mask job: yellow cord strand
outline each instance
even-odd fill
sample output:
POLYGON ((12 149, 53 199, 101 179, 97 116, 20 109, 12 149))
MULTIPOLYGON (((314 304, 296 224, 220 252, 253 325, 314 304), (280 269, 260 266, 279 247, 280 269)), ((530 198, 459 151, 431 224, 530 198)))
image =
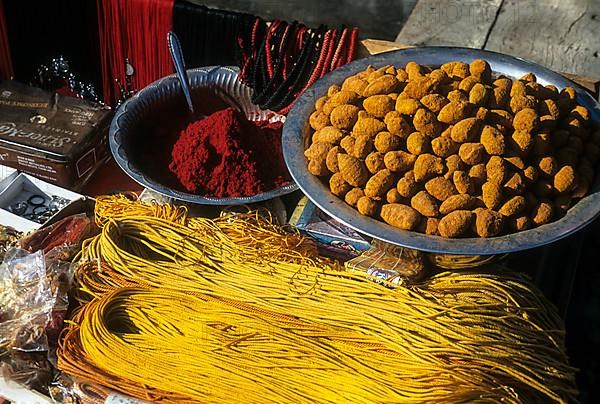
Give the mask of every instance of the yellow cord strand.
POLYGON ((68 372, 103 385, 114 385, 126 394, 155 401, 248 402, 500 402, 570 402, 575 400, 574 371, 566 361, 563 324, 555 310, 527 280, 515 273, 442 273, 413 286, 386 287, 344 270, 339 264, 319 257, 314 244, 294 231, 278 227, 254 213, 224 216, 214 220, 187 217, 185 209, 164 205, 144 204, 121 197, 99 198, 96 215, 103 232, 84 243, 76 273, 83 305, 64 334, 59 351, 59 367, 68 372))

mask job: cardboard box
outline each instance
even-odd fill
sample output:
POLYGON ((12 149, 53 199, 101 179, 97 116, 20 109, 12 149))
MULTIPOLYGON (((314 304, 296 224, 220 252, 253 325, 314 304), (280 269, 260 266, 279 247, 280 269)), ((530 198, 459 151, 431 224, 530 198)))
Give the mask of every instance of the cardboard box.
POLYGON ((12 167, 56 185, 71 189, 79 188, 101 164, 108 155, 107 134, 112 115, 111 110, 100 105, 76 98, 48 92, 12 81, 0 82, 0 164, 12 167))

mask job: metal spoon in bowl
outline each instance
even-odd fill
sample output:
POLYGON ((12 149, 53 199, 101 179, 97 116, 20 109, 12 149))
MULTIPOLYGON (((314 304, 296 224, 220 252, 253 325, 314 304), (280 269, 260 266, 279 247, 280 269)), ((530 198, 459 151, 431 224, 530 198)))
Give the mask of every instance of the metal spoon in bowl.
MULTIPOLYGON (((177 36, 174 32, 170 31, 167 35, 167 43, 177 75, 181 85, 182 90, 184 94, 191 114, 198 119, 202 119, 206 116, 200 115, 196 116, 191 94, 190 86, 182 50, 180 42, 177 36)), ((239 112, 243 111, 241 107, 233 97, 214 84, 210 83, 208 86, 215 94, 230 106, 239 112)))

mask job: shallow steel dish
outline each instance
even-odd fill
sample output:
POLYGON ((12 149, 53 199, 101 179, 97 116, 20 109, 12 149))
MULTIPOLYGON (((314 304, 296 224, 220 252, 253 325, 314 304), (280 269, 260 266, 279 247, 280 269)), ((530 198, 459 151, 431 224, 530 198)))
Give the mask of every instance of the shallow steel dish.
MULTIPOLYGON (((264 201, 290 193, 298 189, 294 182, 270 191, 249 197, 223 198, 206 197, 177 190, 157 180, 136 162, 136 149, 132 144, 146 136, 149 129, 147 122, 155 122, 160 125, 176 127, 176 122, 186 122, 188 110, 176 75, 169 75, 149 85, 122 104, 115 114, 109 130, 109 142, 112 153, 119 166, 133 179, 145 187, 171 198, 195 204, 212 205, 230 205, 249 204, 264 201)), ((238 68, 216 66, 191 69, 188 73, 193 97, 202 114, 202 95, 198 93, 210 86, 218 86, 236 99, 249 119, 256 121, 269 119, 273 122, 286 119, 270 111, 263 111, 250 102, 252 90, 238 80, 238 68)))
POLYGON ((298 100, 288 115, 283 132, 283 150, 286 163, 293 178, 303 192, 320 208, 332 217, 362 233, 390 243, 429 252, 453 254, 476 254, 481 255, 507 253, 528 249, 554 242, 580 229, 597 217, 600 212, 600 177, 596 181, 589 194, 570 209, 564 217, 557 221, 526 231, 488 239, 474 238, 450 239, 397 229, 383 222, 361 215, 353 208, 332 194, 326 184, 308 172, 304 151, 308 147, 310 130, 308 120, 317 99, 326 94, 329 86, 333 84, 341 84, 345 78, 365 69, 369 65, 377 66, 392 65, 402 68, 409 60, 424 65, 439 65, 451 61, 463 61, 469 63, 475 59, 487 59, 495 73, 517 78, 532 71, 542 85, 552 84, 561 89, 567 86, 575 87, 578 102, 590 110, 593 120, 600 121, 600 106, 585 90, 557 73, 528 61, 498 53, 473 49, 450 47, 422 47, 395 51, 358 60, 328 74, 308 89, 298 100))

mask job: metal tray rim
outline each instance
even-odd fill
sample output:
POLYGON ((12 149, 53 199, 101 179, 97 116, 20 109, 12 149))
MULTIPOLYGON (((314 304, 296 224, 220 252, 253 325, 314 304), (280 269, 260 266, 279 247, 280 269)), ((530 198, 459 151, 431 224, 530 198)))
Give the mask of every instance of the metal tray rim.
POLYGON ((555 72, 526 60, 494 52, 468 48, 454 47, 418 47, 393 51, 358 60, 333 71, 316 82, 299 98, 288 115, 283 132, 283 147, 285 161, 292 176, 300 188, 315 205, 337 220, 364 234, 393 244, 428 252, 452 254, 487 255, 515 252, 533 248, 552 243, 575 232, 591 222, 600 214, 600 176, 598 176, 590 194, 581 200, 567 212, 565 216, 557 221, 529 230, 493 238, 470 238, 450 239, 397 229, 383 222, 361 215, 354 209, 330 193, 329 189, 316 177, 308 173, 304 153, 304 131, 307 126, 308 117, 314 108, 314 101, 327 92, 327 88, 333 84, 339 84, 348 76, 364 69, 369 65, 381 66, 389 64, 400 66, 411 60, 428 65, 436 65, 455 60, 471 61, 478 58, 486 59, 496 73, 517 77, 532 71, 542 84, 554 84, 560 89, 570 85, 575 88, 579 102, 589 108, 593 119, 600 122, 600 106, 584 89, 555 72))
MULTIPOLYGON (((116 112, 109 129, 109 143, 111 151, 115 160, 122 170, 135 181, 141 185, 169 198, 190 203, 204 205, 236 205, 249 204, 261 202, 288 194, 297 190, 298 186, 293 181, 289 184, 260 194, 249 197, 221 198, 206 197, 175 190, 165 186, 147 176, 137 167, 129 162, 124 151, 121 139, 125 132, 124 123, 133 109, 143 106, 146 100, 153 97, 161 97, 163 91, 168 92, 180 91, 179 83, 175 74, 170 74, 148 85, 122 104, 116 112)), ((230 80, 236 80, 239 72, 238 67, 222 66, 208 66, 188 70, 188 75, 193 87, 201 86, 205 81, 216 80, 213 76, 223 75, 230 80)), ((253 111, 246 110, 247 114, 270 116, 276 114, 271 111, 261 111, 255 106, 253 111)), ((249 98, 242 105, 252 108, 249 98)), ((251 91, 248 87, 244 88, 246 95, 251 91)))

